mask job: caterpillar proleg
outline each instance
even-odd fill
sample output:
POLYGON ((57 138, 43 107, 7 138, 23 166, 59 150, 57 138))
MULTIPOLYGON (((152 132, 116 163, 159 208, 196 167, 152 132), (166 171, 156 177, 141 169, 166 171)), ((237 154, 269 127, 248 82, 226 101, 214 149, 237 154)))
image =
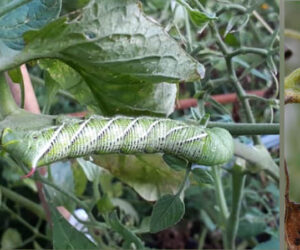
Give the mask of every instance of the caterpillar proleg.
POLYGON ((184 122, 166 119, 147 117, 142 117, 134 118, 130 117, 118 116, 111 118, 107 118, 100 116, 92 116, 84 120, 70 120, 59 125, 45 128, 41 130, 35 130, 23 132, 5 129, 0 138, 0 144, 2 148, 14 157, 20 159, 28 166, 34 169, 39 166, 69 158, 74 158, 87 155, 94 154, 121 153, 126 154, 151 153, 167 153, 187 160, 191 162, 206 165, 215 165, 225 163, 230 160, 233 154, 233 140, 230 134, 227 130, 219 128, 214 128, 210 129, 184 123, 184 122))

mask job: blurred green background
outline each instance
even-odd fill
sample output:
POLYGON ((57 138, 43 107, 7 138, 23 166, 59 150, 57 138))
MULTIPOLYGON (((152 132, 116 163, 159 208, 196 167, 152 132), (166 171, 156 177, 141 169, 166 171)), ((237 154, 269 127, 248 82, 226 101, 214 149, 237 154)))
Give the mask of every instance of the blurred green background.
MULTIPOLYGON (((300 202, 300 187, 299 183, 300 177, 300 133, 299 129, 300 119, 300 104, 289 104, 285 106, 285 119, 284 130, 285 134, 284 141, 284 145, 285 155, 290 175, 290 199, 297 202, 300 202)), ((285 28, 295 30, 300 32, 300 1, 285 1, 285 28)), ((293 39, 285 37, 285 47, 292 52, 292 56, 286 59, 285 68, 285 74, 286 76, 290 73, 295 69, 300 67, 300 40, 293 39)))

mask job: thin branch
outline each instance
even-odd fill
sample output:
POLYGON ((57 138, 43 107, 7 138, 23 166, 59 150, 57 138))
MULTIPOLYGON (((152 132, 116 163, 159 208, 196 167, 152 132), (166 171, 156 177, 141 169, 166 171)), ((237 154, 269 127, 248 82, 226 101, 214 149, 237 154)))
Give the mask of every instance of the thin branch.
MULTIPOLYGON (((269 25, 261 16, 255 9, 252 13, 255 17, 265 28, 270 34, 273 34, 274 31, 269 25)), ((279 42, 280 39, 278 35, 276 36, 276 40, 278 40, 279 42)))
POLYGON ((56 185, 47 179, 41 176, 35 175, 35 179, 41 182, 42 183, 52 187, 69 198, 69 199, 74 201, 75 203, 81 207, 86 210, 89 210, 88 206, 83 202, 80 200, 75 196, 64 190, 63 188, 56 185))
POLYGON ((3 186, 0 186, 0 189, 3 195, 4 196, 18 204, 21 205, 26 208, 39 217, 43 219, 46 219, 45 214, 41 206, 28 199, 21 195, 3 186))
POLYGON ((240 48, 235 50, 228 55, 230 57, 232 57, 243 54, 255 54, 263 56, 268 56, 270 52, 266 49, 258 48, 246 47, 242 47, 240 48))
POLYGON ((239 219, 244 188, 245 184, 246 176, 241 166, 235 165, 232 171, 232 206, 229 218, 228 217, 226 228, 226 233, 227 241, 229 249, 236 249, 235 245, 235 241, 237 233, 239 223, 239 219))
POLYGON ((279 134, 280 127, 279 123, 275 123, 271 124, 267 123, 258 123, 254 124, 244 123, 236 123, 216 122, 209 122, 207 127, 220 127, 228 130, 232 135, 237 135, 235 136, 242 135, 262 135, 279 134))
POLYGON ((37 229, 31 225, 26 221, 19 215, 12 210, 4 204, 2 204, 2 208, 6 211, 8 212, 13 216, 21 223, 29 229, 38 237, 48 240, 51 240, 48 237, 42 234, 37 230, 39 229, 37 229))

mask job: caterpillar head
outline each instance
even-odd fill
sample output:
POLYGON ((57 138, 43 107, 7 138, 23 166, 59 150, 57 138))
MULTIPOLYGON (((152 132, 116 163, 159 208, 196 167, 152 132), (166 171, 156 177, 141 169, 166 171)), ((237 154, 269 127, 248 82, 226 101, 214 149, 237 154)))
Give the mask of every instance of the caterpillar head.
POLYGON ((234 146, 233 139, 230 133, 226 130, 222 128, 216 128, 209 129, 206 131, 208 135, 205 139, 205 146, 203 147, 203 151, 199 157, 199 162, 200 164, 212 166, 226 163, 232 159, 234 151, 234 146))
POLYGON ((26 140, 24 134, 6 127, 2 132, 0 139, 0 144, 4 151, 8 152, 13 158, 20 159, 29 167, 32 167, 32 165, 35 153, 37 150, 36 146, 32 143, 32 140, 26 140))

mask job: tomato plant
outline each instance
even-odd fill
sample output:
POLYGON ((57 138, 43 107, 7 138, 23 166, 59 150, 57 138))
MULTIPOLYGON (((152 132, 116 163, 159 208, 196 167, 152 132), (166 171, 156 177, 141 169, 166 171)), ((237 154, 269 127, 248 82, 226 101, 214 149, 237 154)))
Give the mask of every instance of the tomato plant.
POLYGON ((0 7, 0 131, 1 213, 3 220, 0 227, 2 248, 134 248, 221 248, 230 249, 250 247, 278 247, 278 190, 279 170, 277 165, 279 140, 276 136, 279 132, 278 75, 279 47, 278 24, 278 2, 268 1, 264 3, 253 1, 218 2, 191 0, 152 0, 139 2, 135 0, 92 0, 78 1, 50 0, 17 0, 1 2, 0 7), (231 95, 230 101, 220 101, 231 95), (271 138, 271 145, 265 142, 271 138))

